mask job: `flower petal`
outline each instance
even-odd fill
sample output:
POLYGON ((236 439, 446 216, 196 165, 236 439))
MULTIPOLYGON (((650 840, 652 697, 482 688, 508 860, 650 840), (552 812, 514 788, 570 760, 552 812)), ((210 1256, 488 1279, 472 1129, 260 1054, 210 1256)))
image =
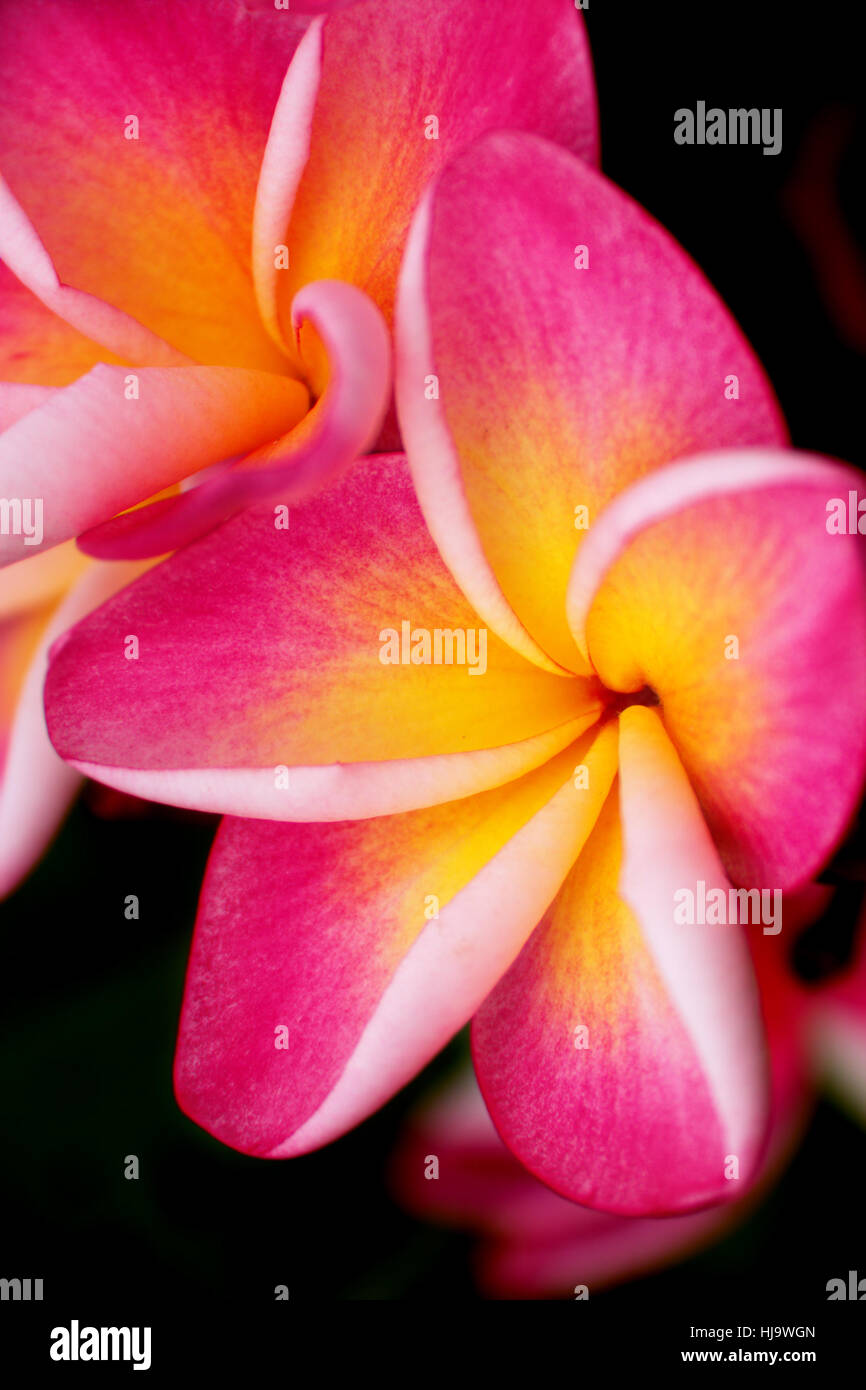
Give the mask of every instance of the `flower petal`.
POLYGON ((49 740, 45 724, 42 695, 49 647, 64 630, 142 572, 142 565, 90 566, 63 602, 52 613, 43 609, 33 616, 16 621, 20 630, 27 623, 30 633, 26 665, 3 666, 7 690, 8 736, 0 770, 0 898, 12 891, 37 861, 54 835, 79 785, 80 775, 58 757, 49 740))
POLYGON ((828 534, 830 498, 848 499, 860 480, 855 472, 814 457, 790 452, 745 450, 685 460, 634 485, 603 512, 578 555, 569 586, 568 607, 572 629, 606 685, 621 692, 651 686, 661 699, 666 725, 691 778, 730 877, 748 887, 795 888, 811 879, 842 835, 861 792, 866 762, 866 605, 860 536, 828 534))
POLYGON ((585 669, 564 618, 564 597, 574 553, 601 506, 632 480, 697 448, 784 442, 785 433, 774 396, 753 354, 723 304, 681 248, 635 203, 586 163, 533 136, 499 132, 477 142, 442 173, 417 213, 401 274, 397 318, 396 390, 400 424, 425 517, 446 561, 478 613, 503 637, 518 620, 548 657, 572 669, 585 669), (739 399, 725 399, 726 377, 739 380, 739 399))
POLYGON ((777 1113, 767 1159, 758 1183, 733 1204, 667 1219, 622 1217, 582 1207, 561 1197, 533 1178, 500 1141, 474 1080, 468 1076, 412 1115, 390 1169, 399 1200, 419 1217, 481 1233, 482 1241, 475 1253, 476 1276, 485 1295, 495 1298, 560 1298, 573 1296, 576 1283, 586 1285, 590 1294, 684 1258, 722 1236, 748 1214, 789 1153, 802 1125, 802 1108, 784 1108, 777 1113), (439 1159, 437 1181, 426 1180, 431 1155, 439 1159))
POLYGON ((4 180, 0 176, 0 256, 21 282, 50 310, 85 337, 103 346, 111 353, 130 362, 159 366, 189 365, 190 359, 130 317, 99 298, 61 283, 51 259, 26 214, 4 180))
POLYGON ((601 703, 590 682, 542 673, 494 638, 488 639, 443 566, 420 516, 404 457, 380 455, 361 460, 326 492, 291 513, 291 530, 276 529, 274 510, 253 507, 164 563, 74 631, 55 652, 46 692, 51 736, 62 755, 120 790, 183 804, 278 820, 338 819, 380 814, 457 798, 513 778, 562 748, 597 718, 601 703), (138 635, 141 660, 122 659, 126 634, 138 635), (431 661, 409 663, 409 637, 420 631, 415 654, 431 661), (435 659, 435 631, 459 634, 442 638, 441 665, 435 659), (398 657, 405 640, 407 664, 383 663, 382 655, 398 657), (287 787, 276 771, 291 768, 287 787))
POLYGON ((609 797, 593 834, 557 898, 511 970, 482 1007, 473 1025, 473 1051, 482 1092, 501 1137, 532 1173, 570 1199, 623 1215, 674 1214, 733 1199, 756 1171, 766 1125, 767 1077, 759 1006, 745 933, 740 926, 676 925, 674 892, 703 880, 710 888, 728 885, 688 781, 655 711, 633 706, 621 715, 619 796, 609 797))
POLYGON ((30 557, 0 570, 0 621, 12 616, 22 615, 43 606, 50 606, 62 597, 88 567, 90 562, 77 549, 71 541, 50 550, 40 551, 30 557))
POLYGON ((858 927, 853 958, 844 972, 818 994, 810 1029, 810 1044, 815 1070, 832 1095, 839 1099, 862 1124, 866 1124, 866 908, 863 909, 858 927))
POLYGON ((8 428, 18 420, 49 398, 52 393, 52 388, 33 384, 18 383, 13 381, 0 381, 0 433, 8 428))
POLYGON ((495 6, 466 4, 464 0, 439 0, 425 7, 422 17, 414 0, 367 0, 321 23, 315 20, 290 69, 274 117, 258 194, 255 260, 262 317, 277 337, 297 289, 314 279, 339 278, 361 287, 379 305, 389 323, 402 249, 414 208, 429 179, 464 145, 485 130, 505 126, 536 131, 591 159, 597 152, 595 95, 585 29, 574 8, 557 0, 503 0, 495 6), (290 268, 273 277, 274 250, 280 242, 289 246, 290 268))
POLYGON ((271 9, 269 14, 250 14, 241 0, 125 0, 120 6, 111 0, 44 0, 36 24, 29 0, 5 0, 0 15, 0 167, 45 244, 63 282, 113 305, 198 362, 276 370, 281 360, 256 313, 250 263, 251 220, 260 161, 284 72, 309 19, 271 9))
POLYGON ((0 375, 5 383, 22 383, 44 388, 69 384, 101 361, 114 364, 116 359, 53 313, 0 261, 0 375))
POLYGON ((223 1141, 246 1152, 285 1158, 328 1142, 371 1113, 423 1066, 467 1019, 516 954, 580 850, 615 771, 616 740, 609 728, 592 745, 591 736, 519 781, 476 797, 405 816, 316 827, 228 820, 218 838, 209 868, 188 976, 175 1076, 178 1099, 186 1112, 223 1141), (591 767, 592 792, 575 791, 571 774, 575 758, 591 767), (288 1046, 280 1049, 276 1032, 288 1028, 288 1046))
MULTIPOLYGON (((289 7, 296 13, 310 16, 326 14, 342 9, 359 2, 359 0, 285 0, 279 7, 285 11, 289 7)), ((247 9, 252 13, 272 13, 275 7, 275 0, 244 0, 247 9)))
POLYGON ((103 559, 134 558, 163 554, 187 544, 243 508, 259 501, 278 498, 286 506, 321 488, 374 444, 388 404, 391 388, 390 338, 380 313, 368 298, 353 287, 340 282, 320 282, 305 287, 296 297, 292 315, 298 336, 306 340, 308 352, 317 355, 321 341, 331 368, 326 391, 298 428, 186 491, 115 519, 79 538, 82 550, 103 559))
POLYGON ((32 658, 50 615, 50 610, 42 608, 28 613, 4 618, 0 623, 0 777, 7 759, 9 734, 21 686, 32 658))
MULTIPOLYGON (((274 439, 305 415, 308 397, 304 386, 288 377, 233 368, 141 368, 131 375, 126 368, 100 365, 75 383, 55 393, 0 435, 0 496, 36 499, 43 507, 43 546, 50 547, 134 504, 203 467, 274 439)), ((0 563, 9 563, 39 549, 25 546, 23 537, 11 533, 0 537, 0 563)))

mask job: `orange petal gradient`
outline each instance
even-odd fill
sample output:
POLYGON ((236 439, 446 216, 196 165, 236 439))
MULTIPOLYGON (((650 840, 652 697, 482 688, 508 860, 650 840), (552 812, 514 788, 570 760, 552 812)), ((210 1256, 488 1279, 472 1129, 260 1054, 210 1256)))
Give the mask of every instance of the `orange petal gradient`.
POLYGON ((861 536, 827 534, 827 502, 857 490, 860 475, 839 465, 791 451, 731 451, 680 462, 631 487, 602 514, 577 558, 568 593, 572 629, 607 687, 633 692, 648 684, 659 695, 665 724, 681 755, 731 878, 742 886, 792 889, 808 882, 833 850, 858 802, 866 768, 866 597, 861 536))
POLYGON ((762 370, 726 308, 685 253, 647 213, 585 162, 534 136, 501 132, 482 139, 448 165, 417 213, 401 276, 397 318, 397 402, 401 429, 425 516, 444 558, 474 606, 495 629, 533 657, 526 638, 515 637, 508 608, 547 656, 572 669, 583 669, 564 615, 565 591, 574 554, 601 507, 629 482, 695 449, 746 443, 783 443, 786 431, 762 370), (739 400, 725 399, 726 376, 739 378, 739 400))
POLYGON ((372 297, 390 322, 400 258, 414 208, 427 183, 459 149, 487 129, 506 127, 533 130, 590 159, 597 156, 595 96, 588 47, 581 15, 560 0, 501 0, 496 4, 467 5, 464 0, 433 0, 420 10, 415 0, 368 0, 313 25, 297 60, 301 72, 289 71, 271 132, 272 151, 265 157, 257 217, 257 266, 263 317, 277 332, 299 287, 312 280, 337 277, 356 285, 372 297), (275 280, 272 271, 275 243, 288 245, 291 266, 275 280), (309 151, 302 173, 298 147, 309 151))
POLYGON ((323 826, 292 826, 228 819, 217 839, 208 871, 189 969, 175 1071, 178 1099, 188 1114, 223 1141, 246 1152, 283 1158, 329 1141, 374 1110, 433 1056, 468 1018, 514 957, 555 893, 586 838, 615 771, 616 739, 611 727, 594 739, 589 735, 543 767, 503 788, 409 815, 323 826), (591 768, 592 791, 576 791, 571 780, 575 761, 591 768), (279 1025, 289 1029, 286 1048, 274 1045, 279 1025))
POLYGON ((52 257, 62 282, 115 305, 190 357, 203 363, 279 371, 283 359, 263 328, 256 310, 250 260, 252 218, 258 174, 272 114, 287 66, 308 20, 280 11, 250 14, 242 0, 78 0, 43 0, 36 15, 28 0, 5 0, 0 10, 0 168, 52 257))
POLYGON ((673 1214, 732 1199, 751 1178, 759 1158, 767 1120, 766 1062, 757 993, 743 927, 675 924, 675 892, 700 880, 726 889, 727 882, 688 781, 655 711, 634 707, 621 716, 620 776, 588 843, 551 908, 507 976, 488 997, 473 1025, 473 1054, 482 1092, 502 1138, 533 1174, 570 1199, 618 1214, 673 1214), (739 1164, 732 1180, 731 1157, 739 1164))
POLYGON ((45 692, 51 736, 61 754, 112 786, 158 799, 274 819, 335 819, 392 812, 460 797, 515 777, 561 749, 599 717, 599 698, 589 681, 541 672, 492 635, 481 638, 478 620, 444 568, 419 513, 404 457, 380 455, 361 460, 325 493, 291 511, 290 529, 276 529, 273 508, 252 508, 165 562, 74 630, 55 650, 45 692), (472 675, 468 664, 382 664, 384 630, 401 633, 404 621, 410 630, 461 630, 486 641, 486 672, 472 675), (138 635, 141 660, 124 660, 125 635, 138 635), (275 767, 289 767, 288 787, 276 786, 275 767))

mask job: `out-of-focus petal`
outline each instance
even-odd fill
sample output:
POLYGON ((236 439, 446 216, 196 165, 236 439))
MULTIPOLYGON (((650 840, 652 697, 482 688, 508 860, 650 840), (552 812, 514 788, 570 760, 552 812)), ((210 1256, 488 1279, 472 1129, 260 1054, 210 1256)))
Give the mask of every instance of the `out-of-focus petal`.
POLYGON ((0 569, 0 622, 8 617, 25 614, 44 606, 52 606, 53 602, 60 599, 88 568, 90 561, 78 551, 74 543, 70 541, 49 550, 39 551, 15 564, 0 569))
POLYGON ((748 1215, 784 1162, 802 1126, 803 1108, 777 1109, 768 1154, 757 1184, 736 1202, 697 1213, 661 1219, 614 1216, 569 1202, 535 1180, 500 1141, 474 1080, 469 1075, 413 1114, 390 1166, 391 1185, 401 1203, 422 1219, 464 1228, 482 1236, 473 1258, 478 1283, 488 1298, 572 1298, 577 1285, 585 1285, 591 1297, 604 1288, 681 1260, 725 1234, 748 1215), (438 1159, 434 1178, 430 1158, 438 1159))
POLYGON ((785 442, 784 427, 771 388, 741 332, 704 277, 666 231, 598 172, 566 151, 529 135, 499 132, 479 141, 446 168, 419 208, 407 248, 398 295, 396 381, 399 419, 423 511, 444 558, 478 612, 504 637, 519 621, 530 636, 520 648, 531 657, 530 640, 563 666, 582 670, 563 606, 574 553, 603 505, 629 482, 674 459, 702 448, 785 442), (726 399, 727 379, 737 378, 738 399, 726 399))
POLYGON ((816 1073, 830 1092, 852 1111, 862 1124, 866 1125, 866 909, 861 918, 852 961, 842 975, 821 991, 816 1000, 810 1031, 810 1043, 816 1073))
POLYGON ((52 747, 46 731, 42 697, 48 650, 57 636, 141 572, 142 565, 90 566, 65 599, 53 612, 43 609, 35 616, 13 620, 18 629, 28 628, 26 664, 2 661, 8 720, 8 735, 0 769, 0 898, 13 890, 41 856, 56 831, 78 787, 81 774, 60 759, 52 747))
POLYGON ((688 459, 634 485, 603 512, 577 557, 569 587, 568 606, 573 632, 607 686, 623 692, 649 685, 660 696, 666 726, 686 767, 730 876, 747 887, 795 888, 810 880, 842 835, 860 797, 866 762, 866 616, 862 537, 828 533, 830 499, 839 497, 848 511, 849 491, 858 489, 859 475, 839 465, 794 452, 745 450, 688 459))
POLYGON ((765 1135, 767 1116, 766 1060, 755 981, 742 926, 680 925, 675 916, 678 889, 729 888, 722 867, 681 764, 655 711, 633 706, 621 715, 619 794, 610 795, 595 830, 552 907, 512 968, 478 1012, 473 1028, 473 1052, 482 1092, 501 1136, 531 1172, 570 1199, 623 1215, 676 1214, 733 1199, 753 1177, 765 1135))
POLYGON ((176 1065, 176 1088, 183 1109, 223 1141, 248 1152, 280 1158, 304 1152, 335 1138, 387 1100, 466 1022, 496 979, 506 970, 578 855, 615 773, 616 737, 612 727, 586 739, 521 780, 477 797, 400 817, 313 827, 228 820, 220 833, 208 872, 190 965, 176 1065), (576 790, 571 776, 575 759, 591 769, 591 791, 576 790), (279 1046, 279 1028, 287 1030, 286 1047, 279 1046))

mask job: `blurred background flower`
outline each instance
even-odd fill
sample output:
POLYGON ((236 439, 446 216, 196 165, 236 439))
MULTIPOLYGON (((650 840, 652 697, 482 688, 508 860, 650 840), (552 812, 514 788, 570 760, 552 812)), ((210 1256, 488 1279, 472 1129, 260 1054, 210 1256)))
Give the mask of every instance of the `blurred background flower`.
MULTIPOLYGON (((731 1204, 683 1216, 648 1219, 608 1215, 568 1202, 536 1180, 514 1157, 498 1137, 469 1065, 461 1065, 433 1097, 427 1097, 409 1116, 391 1164, 392 1189, 399 1200, 416 1216, 473 1233, 472 1265, 480 1291, 488 1297, 509 1299, 589 1297, 604 1289, 684 1259, 735 1231, 764 1201, 802 1139, 815 1105, 814 1087, 823 1085, 844 1102, 861 1122, 866 1123, 866 919, 864 915, 854 955, 815 987, 805 986, 764 948, 762 979, 771 1042, 774 1046, 774 1102, 772 1127, 763 1163, 756 1177, 731 1204)), ((829 905, 831 889, 798 905, 785 903, 787 926, 799 938, 813 908, 829 905)))

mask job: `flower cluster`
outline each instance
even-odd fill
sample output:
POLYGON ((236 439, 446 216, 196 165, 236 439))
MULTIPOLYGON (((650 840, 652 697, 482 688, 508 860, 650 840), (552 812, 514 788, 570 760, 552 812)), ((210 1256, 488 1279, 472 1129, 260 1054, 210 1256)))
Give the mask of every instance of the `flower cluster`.
POLYGON ((562 1197, 620 1216, 685 1214, 742 1197, 761 1172, 779 1103, 773 980, 786 968, 784 915, 761 916, 761 903, 815 903, 814 881, 847 830, 866 772, 866 596, 860 535, 826 524, 833 500, 858 495, 859 475, 845 465, 794 451, 764 371, 724 304, 671 235, 600 172, 596 102, 585 27, 571 0, 294 1, 290 9, 260 0, 43 0, 37 32, 26 0, 0 6, 0 377, 2 759, 0 884, 13 887, 47 845, 82 774, 137 797, 223 814, 202 891, 180 1025, 174 1082, 182 1109, 223 1142, 254 1156, 291 1157, 331 1141, 383 1104, 472 1018, 474 1068, 493 1123, 514 1157, 562 1197), (678 909, 699 902, 733 904, 723 918, 678 909))

